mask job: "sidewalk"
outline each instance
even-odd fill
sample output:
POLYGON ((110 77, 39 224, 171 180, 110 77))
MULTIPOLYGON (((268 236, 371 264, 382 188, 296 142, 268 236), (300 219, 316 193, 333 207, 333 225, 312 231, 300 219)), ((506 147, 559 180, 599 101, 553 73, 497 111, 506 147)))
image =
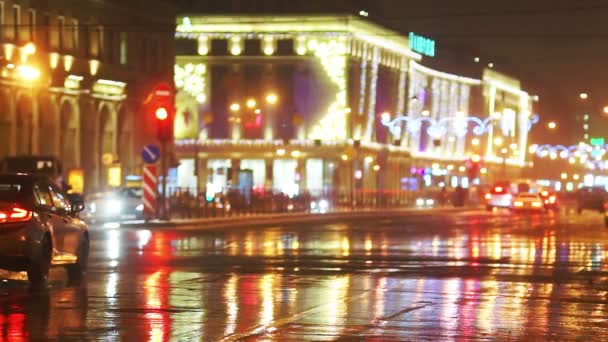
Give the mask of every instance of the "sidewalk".
POLYGON ((142 228, 153 229, 170 228, 174 230, 199 230, 229 228, 250 227, 291 224, 316 223, 327 223, 343 221, 362 220, 366 220, 387 217, 400 217, 423 216, 433 213, 451 213, 478 210, 479 208, 474 206, 458 208, 434 208, 430 209, 408 208, 382 209, 367 209, 347 210, 325 213, 294 213, 272 214, 261 214, 216 218, 174 219, 168 221, 154 220, 146 222, 142 220, 134 221, 128 221, 120 223, 120 227, 125 228, 142 228))

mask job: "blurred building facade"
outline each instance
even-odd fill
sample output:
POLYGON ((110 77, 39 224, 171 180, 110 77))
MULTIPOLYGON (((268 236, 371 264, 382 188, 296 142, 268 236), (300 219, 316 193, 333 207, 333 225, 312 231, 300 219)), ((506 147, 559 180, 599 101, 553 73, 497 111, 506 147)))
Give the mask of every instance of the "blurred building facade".
POLYGON ((356 191, 379 190, 390 192, 436 186, 467 186, 470 179, 477 182, 493 175, 499 177, 517 173, 526 163, 528 129, 534 124, 532 109, 533 98, 523 91, 517 80, 492 70, 481 70, 478 78, 464 77, 424 67, 425 56, 411 50, 408 38, 358 17, 343 15, 296 16, 178 16, 175 82, 177 91, 175 127, 176 151, 180 159, 176 185, 220 192, 229 187, 249 187, 294 195, 305 191, 315 195, 333 193, 349 199, 356 191), (480 155, 484 163, 471 178, 470 158, 480 155))
POLYGON ((66 177, 73 171, 84 176, 84 187, 89 191, 120 185, 125 175, 139 172, 141 164, 138 157, 142 145, 154 140, 155 132, 142 104, 153 86, 159 82, 173 83, 175 9, 171 1, 71 1, 67 0, 35 1, 3 0, 0 4, 1 75, 0 80, 0 157, 18 155, 49 155, 58 157, 63 163, 66 177))

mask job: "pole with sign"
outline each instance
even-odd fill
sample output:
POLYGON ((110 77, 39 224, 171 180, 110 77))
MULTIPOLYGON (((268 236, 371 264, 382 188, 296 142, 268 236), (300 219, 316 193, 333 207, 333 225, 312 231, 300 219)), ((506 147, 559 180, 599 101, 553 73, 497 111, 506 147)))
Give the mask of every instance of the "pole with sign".
POLYGON ((143 193, 144 217, 148 219, 156 217, 157 207, 157 166, 154 164, 160 159, 160 152, 158 147, 154 145, 145 145, 142 150, 142 158, 145 164, 143 171, 143 193))
POLYGON ((168 143, 173 137, 173 124, 175 108, 174 107, 174 90, 168 83, 159 83, 153 88, 148 101, 151 106, 153 117, 155 121, 157 132, 157 138, 160 143, 160 154, 161 168, 160 173, 162 177, 162 182, 160 203, 159 207, 161 208, 159 215, 162 219, 168 219, 168 215, 165 204, 166 198, 166 193, 167 165, 169 154, 167 150, 168 143))
POLYGON ((143 201, 144 209, 143 213, 146 220, 156 217, 157 199, 157 165, 145 164, 143 170, 143 182, 142 186, 143 190, 143 201))

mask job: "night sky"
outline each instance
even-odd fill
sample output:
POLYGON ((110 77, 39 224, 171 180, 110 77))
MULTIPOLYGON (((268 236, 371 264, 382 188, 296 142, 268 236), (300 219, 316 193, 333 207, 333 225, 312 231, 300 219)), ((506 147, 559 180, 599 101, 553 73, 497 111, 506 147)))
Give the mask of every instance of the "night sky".
POLYGON ((213 1, 179 0, 180 12, 219 13, 356 13, 363 8, 370 13, 369 19, 406 34, 413 31, 437 40, 437 54, 436 60, 423 62, 431 66, 440 66, 441 70, 479 77, 481 64, 494 63, 497 70, 521 79, 526 90, 541 97, 536 111, 541 115, 542 122, 533 132, 534 142, 545 142, 571 144, 582 139, 582 124, 577 117, 587 110, 591 115, 591 136, 608 136, 608 117, 601 115, 603 106, 608 104, 608 0, 513 0, 507 1, 463 0, 459 1, 437 0, 414 1, 404 0, 349 1, 335 0, 316 1, 312 0, 235 0, 213 1), (560 127, 554 132, 549 132, 543 125, 552 120, 558 121, 560 127), (589 93, 588 104, 582 104, 578 96, 580 92, 589 93), (476 64, 472 59, 478 55, 482 63, 476 64))

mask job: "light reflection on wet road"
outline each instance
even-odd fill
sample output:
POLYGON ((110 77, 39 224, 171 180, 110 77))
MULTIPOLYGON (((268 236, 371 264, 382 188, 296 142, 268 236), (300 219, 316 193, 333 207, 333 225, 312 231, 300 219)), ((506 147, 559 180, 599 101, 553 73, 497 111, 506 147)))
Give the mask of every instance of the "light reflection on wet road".
POLYGON ((65 272, 54 269, 50 290, 30 292, 23 281, 11 280, 0 285, 0 341, 55 340, 153 341, 280 340, 324 340, 349 339, 389 340, 550 339, 608 340, 608 234, 599 215, 514 215, 507 212, 468 212, 456 214, 436 213, 432 215, 326 225, 223 230, 194 233, 158 230, 95 229, 92 233, 92 251, 87 285, 77 288, 65 287, 65 272))

